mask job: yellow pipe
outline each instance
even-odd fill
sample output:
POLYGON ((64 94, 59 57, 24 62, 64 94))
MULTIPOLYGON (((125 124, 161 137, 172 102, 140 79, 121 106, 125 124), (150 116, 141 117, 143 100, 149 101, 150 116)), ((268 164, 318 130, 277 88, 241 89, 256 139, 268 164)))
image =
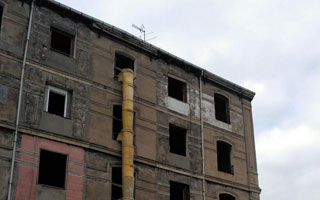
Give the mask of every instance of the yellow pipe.
POLYGON ((134 90, 133 81, 133 71, 127 68, 122 70, 118 77, 118 80, 123 83, 122 88, 122 122, 123 128, 120 134, 118 135, 117 140, 122 142, 122 197, 123 200, 134 200, 133 196, 134 190, 134 165, 133 160, 134 156, 133 139, 133 118, 134 114, 133 105, 134 90))

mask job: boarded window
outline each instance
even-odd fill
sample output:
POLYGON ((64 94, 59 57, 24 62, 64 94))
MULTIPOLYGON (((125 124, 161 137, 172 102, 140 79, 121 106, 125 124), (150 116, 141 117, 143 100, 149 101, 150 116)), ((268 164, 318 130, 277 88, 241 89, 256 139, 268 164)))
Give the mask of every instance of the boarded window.
POLYGON ((189 200, 190 198, 189 185, 184 184, 172 181, 170 181, 170 200, 189 200))
POLYGON ((186 83, 182 81, 176 79, 169 76, 168 79, 168 96, 169 96, 178 100, 185 102, 187 102, 187 98, 186 83))
POLYGON ((122 197, 122 168, 120 167, 113 167, 112 170, 112 184, 111 199, 114 200, 121 199, 122 197))
POLYGON ((219 194, 219 200, 235 200, 235 197, 231 195, 227 194, 219 194))
POLYGON ((218 170, 224 172, 228 173, 233 174, 233 169, 231 157, 232 157, 232 146, 229 144, 225 142, 221 141, 217 141, 217 152, 218 166, 218 170))
POLYGON ((176 125, 169 124, 169 134, 170 152, 176 154, 183 156, 186 156, 186 129, 175 126, 176 125))
POLYGON ((41 149, 40 154, 40 159, 39 170, 38 183, 52 186, 57 187, 64 188, 65 186, 66 166, 67 156, 63 154, 53 152, 41 149))
POLYGON ((116 140, 119 133, 121 132, 122 128, 122 106, 120 105, 113 105, 113 122, 112 133, 112 137, 115 141, 116 140))
POLYGON ((128 57, 118 53, 116 53, 115 56, 115 64, 114 73, 115 77, 120 73, 122 69, 128 68, 134 70, 134 60, 128 57))
POLYGON ((70 100, 70 96, 67 91, 51 86, 48 86, 47 89, 46 103, 45 110, 46 111, 50 113, 64 117, 67 117, 68 113, 68 101, 70 100))
POLYGON ((51 30, 51 39, 50 48, 54 50, 65 55, 70 56, 72 57, 74 53, 74 36, 67 33, 63 31, 53 28, 51 30))
POLYGON ((222 121, 226 123, 230 123, 229 110, 229 102, 227 98, 219 94, 215 93, 214 95, 215 105, 215 116, 217 120, 222 121))

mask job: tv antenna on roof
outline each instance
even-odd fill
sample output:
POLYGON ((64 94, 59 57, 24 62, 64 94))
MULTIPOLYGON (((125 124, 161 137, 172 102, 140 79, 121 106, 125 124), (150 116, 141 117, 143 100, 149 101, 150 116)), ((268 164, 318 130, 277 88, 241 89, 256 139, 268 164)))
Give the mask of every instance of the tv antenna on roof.
POLYGON ((139 27, 134 24, 132 24, 132 27, 135 28, 140 31, 141 34, 143 34, 143 39, 145 42, 145 34, 146 36, 145 32, 145 28, 143 24, 139 27))
POLYGON ((146 40, 146 35, 149 35, 153 33, 153 32, 146 33, 145 26, 142 24, 139 28, 137 25, 133 24, 132 23, 132 27, 138 30, 139 30, 142 35, 140 35, 140 37, 141 39, 143 35, 143 41, 145 42, 156 38, 158 37, 154 37, 147 39, 146 40))

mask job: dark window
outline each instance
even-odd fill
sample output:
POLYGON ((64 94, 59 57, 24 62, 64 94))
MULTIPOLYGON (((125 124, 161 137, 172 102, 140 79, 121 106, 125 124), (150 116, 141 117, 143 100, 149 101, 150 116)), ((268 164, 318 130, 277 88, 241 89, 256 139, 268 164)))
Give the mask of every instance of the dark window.
POLYGON ((189 185, 184 184, 172 181, 170 181, 170 200, 188 200, 190 199, 189 190, 189 185))
POLYGON ((55 93, 54 91, 50 91, 49 95, 49 99, 48 112, 51 113, 62 116, 64 116, 64 112, 65 100, 66 97, 60 94, 55 93))
POLYGON ((182 128, 169 124, 169 134, 170 152, 172 153, 184 156, 186 156, 186 130, 182 128))
POLYGON ((0 30, 1 32, 2 19, 3 11, 3 7, 4 6, 0 5, 0 30))
POLYGON ((220 194, 219 196, 219 200, 235 200, 235 197, 231 195, 227 194, 220 194))
POLYGON ((226 123, 230 123, 229 110, 229 102, 227 98, 219 94, 214 93, 215 107, 215 115, 216 119, 222 121, 226 123))
POLYGON ((114 73, 115 77, 120 73, 122 69, 127 68, 134 70, 134 59, 133 61, 130 57, 129 59, 128 57, 118 53, 116 53, 115 56, 115 69, 114 73))
POLYGON ((121 132, 122 128, 122 106, 120 105, 113 105, 113 126, 112 135, 113 133, 112 137, 115 141, 116 140, 119 133, 121 132))
POLYGON ((64 90, 50 86, 48 86, 46 107, 45 110, 46 111, 50 113, 64 117, 68 116, 67 115, 67 106, 68 96, 68 92, 64 90))
POLYGON ((71 35, 65 32, 61 31, 57 29, 52 28, 51 31, 51 41, 50 45, 52 49, 58 52, 72 57, 74 52, 74 36, 71 35))
POLYGON ((225 142, 221 141, 217 141, 217 152, 218 166, 218 170, 224 172, 228 173, 233 174, 233 168, 231 160, 231 156, 232 146, 229 144, 225 142))
POLYGON ((49 151, 45 150, 41 150, 40 153, 40 159, 39 170, 38 183, 57 187, 64 188, 65 186, 66 165, 67 156, 62 154, 49 151))
POLYGON ((112 170, 112 184, 111 199, 114 200, 121 199, 122 197, 122 168, 120 167, 113 167, 112 170))
POLYGON ((171 77, 168 77, 168 96, 184 102, 188 102, 187 101, 186 83, 184 82, 171 77))

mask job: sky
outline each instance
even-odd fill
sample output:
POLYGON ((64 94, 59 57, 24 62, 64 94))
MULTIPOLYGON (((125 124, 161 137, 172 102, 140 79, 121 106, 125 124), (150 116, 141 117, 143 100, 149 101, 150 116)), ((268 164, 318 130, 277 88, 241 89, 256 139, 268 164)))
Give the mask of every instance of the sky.
POLYGON ((90 0, 57 0, 62 3, 122 29, 138 37, 141 33, 136 29, 132 28, 132 24, 139 26, 144 25, 147 33, 148 42, 179 57, 255 92, 256 95, 252 103, 259 178, 259 184, 262 189, 261 200, 320 200, 320 123, 320 58, 320 1, 316 0, 180 0, 121 0, 90 0))

